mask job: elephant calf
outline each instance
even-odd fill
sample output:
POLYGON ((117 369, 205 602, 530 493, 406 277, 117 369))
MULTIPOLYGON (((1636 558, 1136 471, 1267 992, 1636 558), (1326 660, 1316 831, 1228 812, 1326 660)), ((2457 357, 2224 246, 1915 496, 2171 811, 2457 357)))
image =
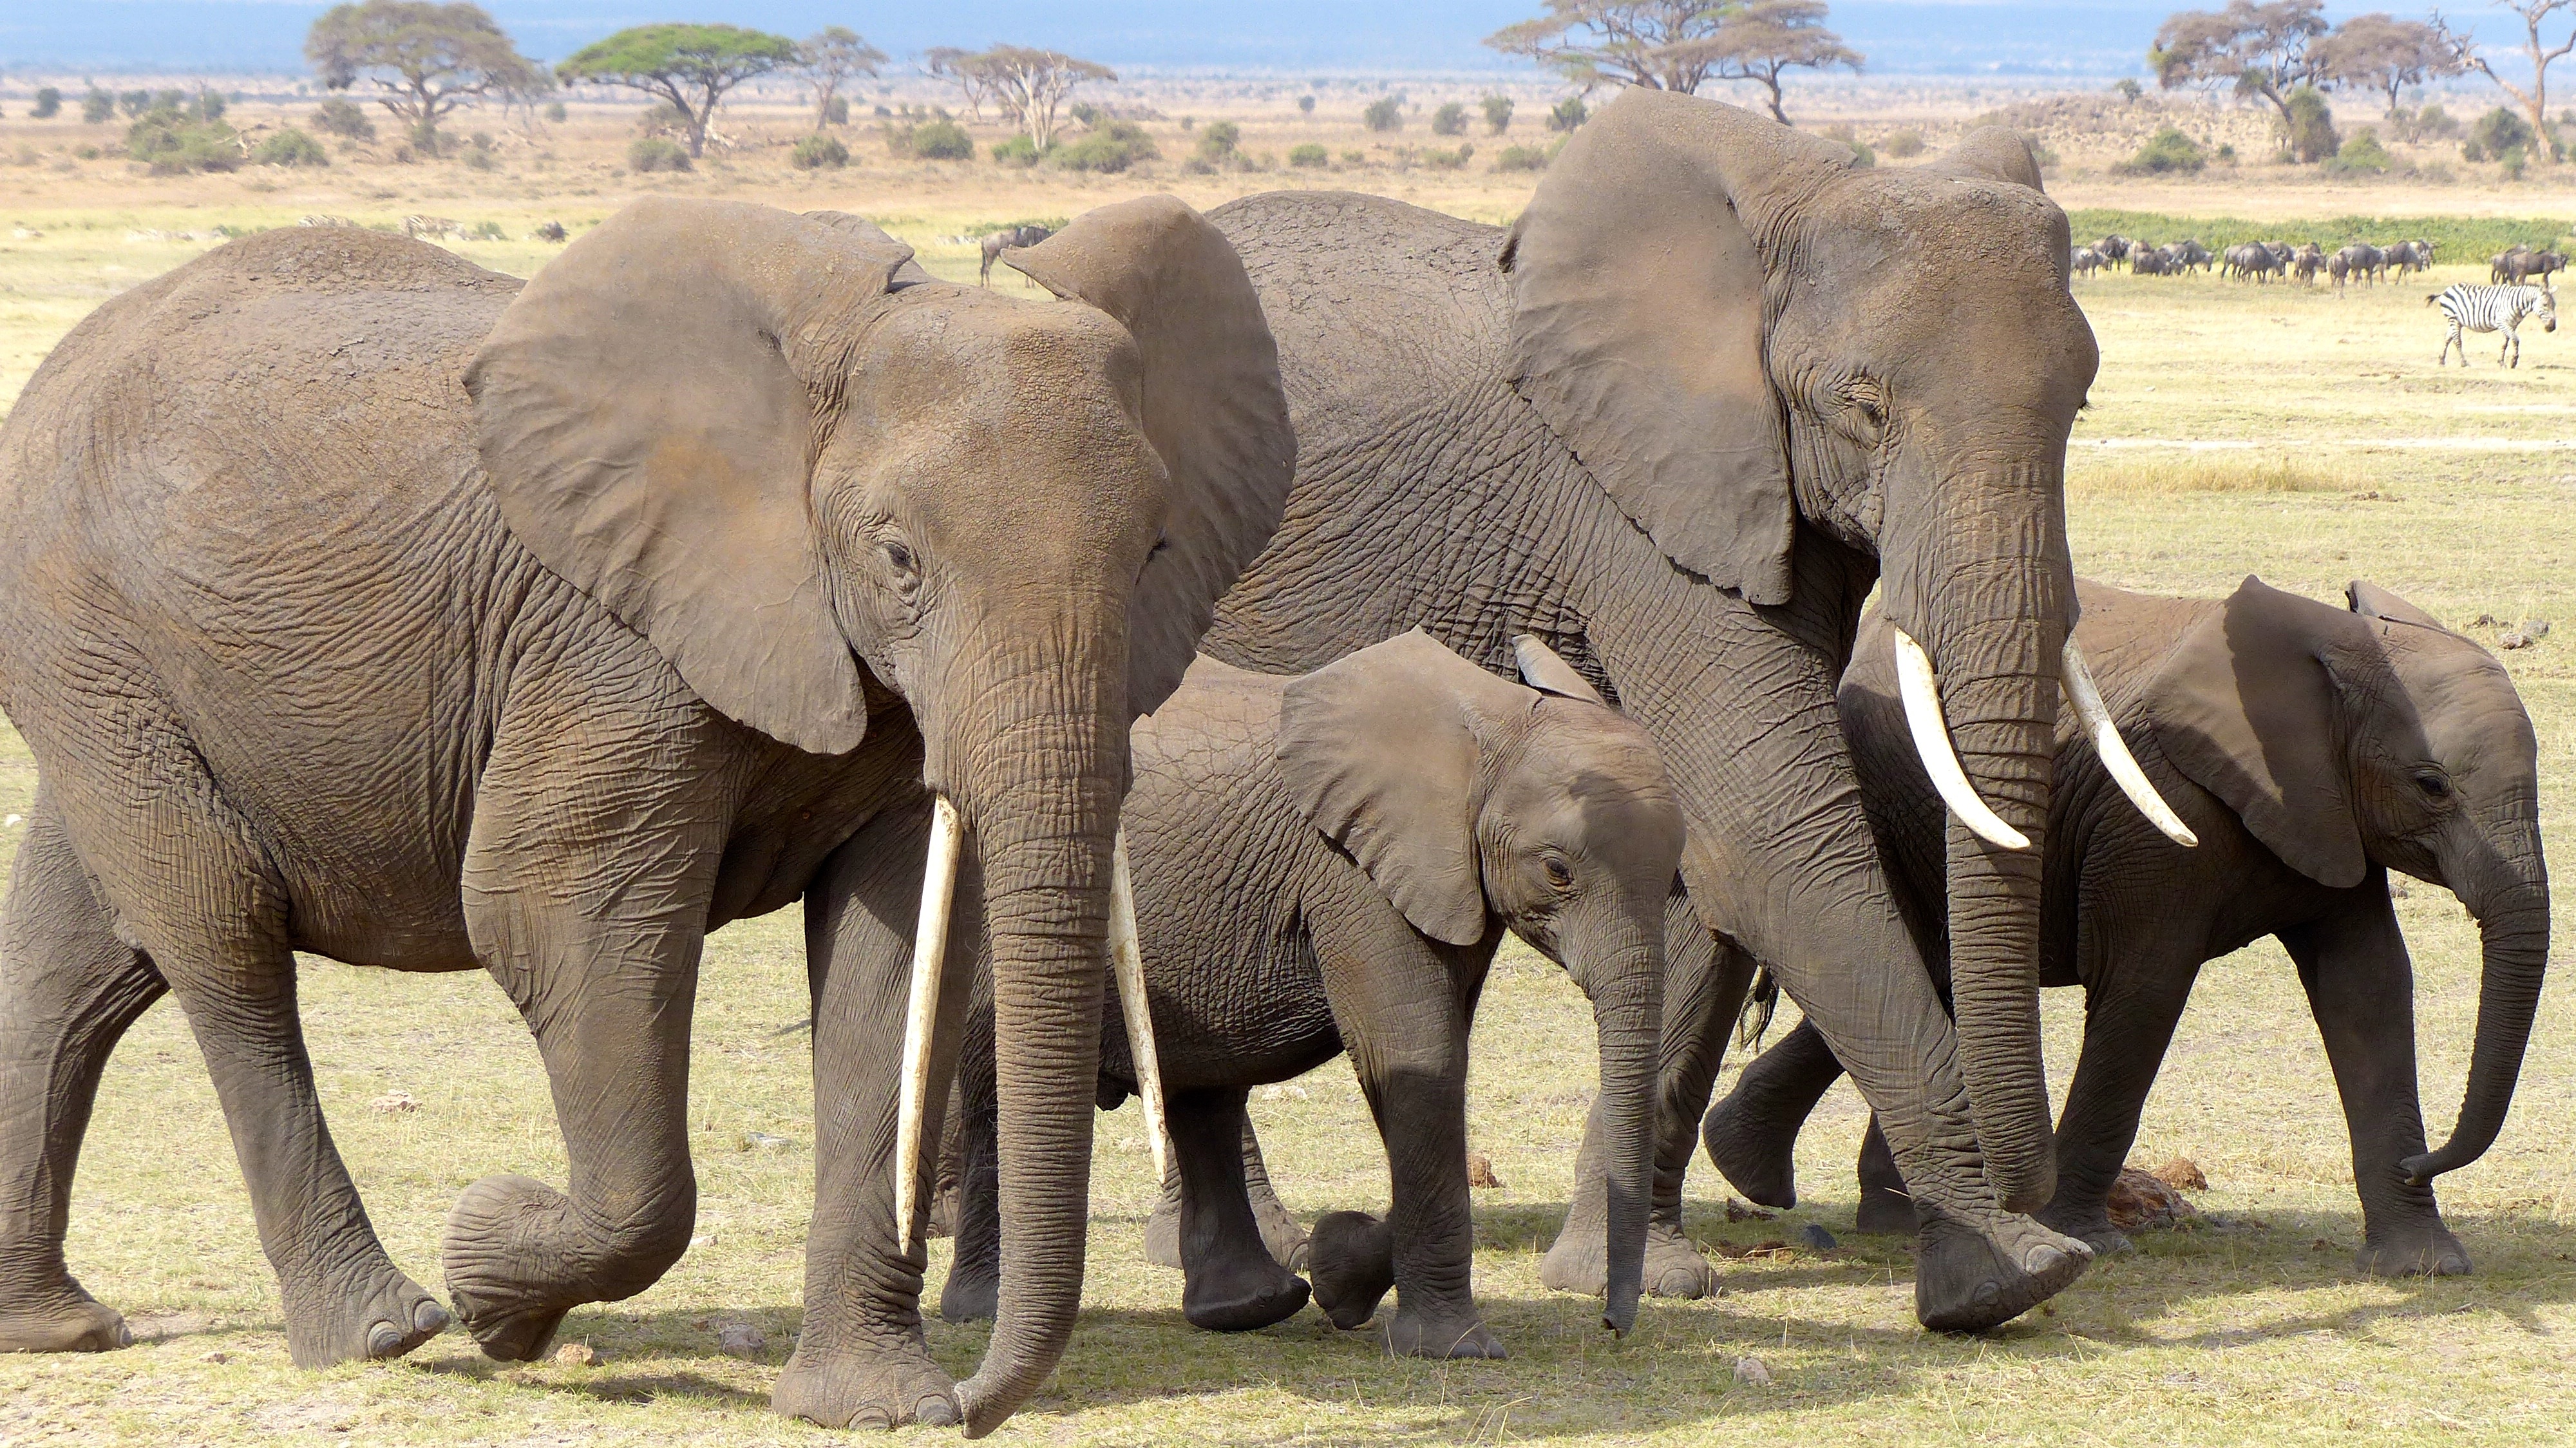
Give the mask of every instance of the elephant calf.
MULTIPOLYGON (((1148 991, 1182 1193, 1179 1234, 1186 1318, 1199 1327, 1240 1331, 1280 1321, 1304 1306, 1309 1288, 1267 1252, 1242 1171, 1247 1089, 1305 1073, 1347 1048, 1385 1143, 1394 1193, 1388 1219, 1337 1211, 1316 1224, 1309 1256, 1314 1296, 1339 1328, 1361 1327, 1392 1285, 1400 1303, 1385 1332, 1394 1351, 1430 1357, 1503 1357, 1473 1303, 1464 1092, 1472 1011, 1494 954, 1510 930, 1565 967, 1594 1003, 1608 1149, 1598 1159, 1610 1208, 1610 1323, 1624 1331, 1635 1313, 1649 1192, 1667 901, 1676 876, 1683 830, 1657 747, 1534 638, 1519 642, 1526 688, 1477 668, 1417 629, 1296 679, 1242 671, 1202 657, 1164 707, 1134 728, 1135 781, 1125 807, 1148 991)), ((997 1287, 991 1056, 972 1033, 962 1072, 968 1139, 957 1257, 941 1306, 951 1319, 989 1315, 997 1287)), ((1107 1100, 1136 1079, 1124 1032, 1109 1029, 1101 1058, 1107 1100)))
MULTIPOLYGON (((2430 1179, 2474 1160, 2492 1143, 2509 1105, 2542 983, 2548 944, 2548 888, 2537 826, 2536 736, 2507 674, 2487 652, 2382 588, 2353 582, 2347 612, 2247 581, 2226 601, 2176 600, 2083 585, 2081 637, 2135 758, 2201 839, 2192 851, 2169 844, 2119 798, 2089 742, 2071 741, 2058 754, 2041 959, 2043 983, 2086 988, 2084 1048, 2057 1133, 2058 1191, 2042 1219, 2107 1251, 2128 1246, 2106 1217, 2105 1197, 2132 1145, 2142 1108, 2201 965, 2267 934, 2277 936, 2298 966, 2345 1106, 2366 1230, 2358 1265, 2380 1274, 2465 1274, 2470 1259, 2439 1217, 2430 1179), (2427 1154, 2417 1091, 2410 960, 2386 888, 2389 868, 2452 889, 2481 925, 2485 959, 2479 1021, 2463 1107, 2450 1143, 2427 1154)), ((1870 618, 1840 699, 1874 824, 1937 970, 1942 950, 1942 807, 1915 759, 1883 641, 1885 619, 1870 618)), ((1749 1198, 1780 1207, 1795 1201, 1790 1152, 1800 1123, 1841 1069, 1816 1033, 1803 1025, 1753 1063, 1704 1124, 1710 1156, 1749 1198)), ((1862 1230, 1913 1230, 1915 1215, 1874 1123, 1862 1155, 1862 1230)))

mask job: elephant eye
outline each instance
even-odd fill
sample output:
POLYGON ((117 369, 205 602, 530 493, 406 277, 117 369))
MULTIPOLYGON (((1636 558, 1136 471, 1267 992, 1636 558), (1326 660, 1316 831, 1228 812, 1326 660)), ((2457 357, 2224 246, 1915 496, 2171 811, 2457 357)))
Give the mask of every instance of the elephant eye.
POLYGON ((917 572, 917 560, 909 546, 899 541, 889 541, 882 546, 889 566, 897 573, 905 576, 907 583, 917 572))
POLYGON ((2437 770, 2428 769, 2416 772, 2414 778, 2417 785, 2428 798, 2439 800, 2449 797, 2452 792, 2451 783, 2443 773, 2437 770))
POLYGON ((1550 855, 1544 862, 1544 870, 1551 885, 1561 889, 1571 886, 1574 877, 1570 866, 1562 859, 1550 855))

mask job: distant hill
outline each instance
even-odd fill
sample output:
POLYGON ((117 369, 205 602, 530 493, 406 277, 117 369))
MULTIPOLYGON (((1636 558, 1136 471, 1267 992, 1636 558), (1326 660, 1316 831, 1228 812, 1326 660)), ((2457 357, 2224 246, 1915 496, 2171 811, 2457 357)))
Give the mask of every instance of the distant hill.
MULTIPOLYGON (((486 0, 486 5, 531 55, 552 60, 624 25, 685 14, 800 35, 832 23, 860 23, 871 41, 902 58, 939 43, 976 46, 1001 40, 1054 46, 1116 65, 1155 70, 1406 73, 1525 69, 1477 44, 1483 35, 1539 10, 1536 0, 1341 0, 1230 4, 1199 0, 959 0, 867 14, 840 0, 684 0, 676 5, 626 0, 486 0)), ((1979 0, 1838 0, 1830 22, 1884 75, 2011 75, 2091 77, 2144 73, 2143 52, 2171 6, 2128 3, 1983 3, 1979 0)), ((302 35, 324 5, 303 0, 9 0, 0 6, 0 68, 117 71, 300 71, 302 35)), ((2481 7, 2461 6, 2494 44, 2511 39, 2481 7)), ((2393 7, 2337 4, 2334 13, 2393 7)))

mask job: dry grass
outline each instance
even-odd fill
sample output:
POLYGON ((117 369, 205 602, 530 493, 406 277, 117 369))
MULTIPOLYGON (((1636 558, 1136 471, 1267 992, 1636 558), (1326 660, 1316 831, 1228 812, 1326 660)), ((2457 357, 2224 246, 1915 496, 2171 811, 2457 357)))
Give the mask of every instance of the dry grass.
MULTIPOLYGON (((2209 968, 2147 1111, 2138 1156, 2192 1155, 2208 1170, 2210 1230, 2155 1235, 2008 1331, 1978 1342, 1926 1337, 1911 1322, 1908 1260, 1895 1243, 1846 1236, 1844 1251, 1728 1264, 1723 1298, 1647 1307, 1629 1341, 1602 1336, 1591 1304, 1541 1290, 1536 1261, 1557 1220, 1594 1069, 1578 996, 1531 955, 1499 965, 1477 1033, 1471 1133, 1507 1185, 1479 1195, 1479 1290, 1512 1361, 1448 1367, 1392 1360, 1308 1313, 1265 1333, 1218 1339, 1179 1322, 1176 1277, 1141 1263, 1136 1230, 1151 1197, 1133 1105, 1101 1121, 1088 1308, 1065 1366, 1004 1441, 1086 1443, 1714 1442, 1779 1437, 1854 1443, 2408 1442, 2517 1445, 2565 1436, 2576 1366, 2559 1345, 2576 1326, 2576 1170, 2557 1127, 2576 1113, 2576 1027, 2560 991, 2546 999, 2520 1102, 2495 1152, 2442 1184, 2449 1215, 2480 1267, 2467 1281, 2381 1283, 2349 1273, 2359 1227, 2340 1112, 2293 970, 2269 942, 2209 968), (1739 1355, 1768 1364, 1770 1387, 1735 1382, 1739 1355)), ((164 1003, 140 1023, 111 1066, 77 1189, 72 1263, 148 1340, 118 1355, 0 1360, 0 1442, 90 1444, 823 1442, 829 1435, 768 1416, 765 1396, 796 1324, 813 1134, 803 1041, 774 1032, 805 1014, 795 912, 725 930, 709 945, 692 1083, 705 1239, 661 1284, 630 1302, 575 1313, 564 1335, 600 1348, 601 1367, 499 1367, 449 1335, 400 1364, 300 1374, 287 1365, 274 1295, 210 1088, 179 1013, 164 1003), (735 1315, 762 1323, 772 1348, 753 1362, 718 1353, 714 1328, 735 1315), (741 1150, 747 1131, 786 1139, 786 1148, 741 1150)), ((2218 594, 2247 572, 2322 598, 2356 575, 2391 585, 2445 618, 2576 618, 2576 457, 2558 450, 2576 408, 2568 335, 2532 337, 2523 369, 2436 372, 2425 282, 2350 296, 2126 276, 2078 284, 2105 356, 2071 469, 2073 543, 2087 574, 2138 587, 2218 594)), ((468 1180, 507 1169, 561 1181, 565 1169, 535 1051, 496 990, 479 977, 405 978, 313 961, 303 981, 308 1031, 334 1129, 396 1261, 434 1287, 442 1216, 468 1180), (389 1089, 419 1100, 409 1115, 368 1110, 389 1089)), ((48 204, 26 172, 0 183, 0 401, 62 332, 100 298, 205 248, 125 234, 289 221, 301 210, 497 219, 516 238, 545 217, 595 222, 640 181, 557 166, 468 183, 440 169, 346 166, 280 194, 245 193, 237 176, 152 184, 84 171, 48 204)), ((971 227, 1177 185, 1203 205, 1282 176, 1074 178, 870 164, 819 178, 746 163, 654 187, 875 214, 949 276, 972 275, 971 227)), ((1386 1177, 1349 1072, 1337 1065, 1254 1105, 1289 1203, 1303 1213, 1382 1203, 1386 1177)), ((2438 1125, 2456 1109, 2474 1011, 2476 937, 2446 894, 2418 885, 2399 906, 2418 964, 2426 1116, 2438 1125)), ((1807 1206, 1779 1221, 1728 1223, 1713 1171, 1694 1176, 1691 1230, 1708 1244, 1752 1244, 1812 1221, 1847 1232, 1861 1108, 1838 1087, 1803 1144, 1807 1206)), ((2575 806, 2576 682, 2564 631, 2506 659, 2539 721, 2550 819, 2575 806)), ((1515 210, 1528 178, 1385 171, 1331 178, 1494 219, 1515 210)), ((0 818, 25 812, 34 771, 17 737, 0 731, 0 818)), ((2056 991, 2045 1008, 2059 1086, 2073 1058, 2081 1001, 2056 991)), ((520 241, 459 246, 485 264, 525 271, 551 249, 520 241)), ((933 1326, 934 1351, 957 1371, 979 1355, 982 1330, 933 1326)), ((2268 215, 2255 201, 2161 196, 2162 210, 2268 215)))

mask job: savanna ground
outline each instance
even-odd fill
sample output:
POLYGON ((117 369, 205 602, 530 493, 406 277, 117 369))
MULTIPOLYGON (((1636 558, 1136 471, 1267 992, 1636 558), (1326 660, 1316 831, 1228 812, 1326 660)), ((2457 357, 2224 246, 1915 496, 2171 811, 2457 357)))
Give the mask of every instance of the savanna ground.
MULTIPOLYGON (((1324 1444, 1536 1440, 2103 1443, 2380 1441, 2514 1445, 2576 1436, 2576 1173, 2562 1124, 2576 1117, 2576 1013, 2549 992, 2514 1115, 2494 1152, 2441 1184, 2446 1211, 2478 1266, 2470 1279, 2391 1283, 2353 1275, 2359 1226, 2339 1108, 2290 963, 2267 943, 2209 968, 2148 1108, 2136 1160, 2194 1157, 2210 1178, 2197 1230, 2150 1232, 2040 1311, 1983 1340, 1928 1337, 1912 1322, 1909 1260, 1897 1242, 1849 1234, 1861 1105, 1838 1086, 1802 1144, 1806 1205, 1775 1220, 1730 1220, 1724 1186, 1702 1160, 1690 1186, 1692 1235, 1728 1259, 1717 1300, 1647 1304, 1631 1338, 1604 1336, 1594 1303, 1542 1290, 1536 1265, 1560 1215, 1594 1072, 1584 1007, 1568 982, 1517 948, 1498 965, 1477 1031, 1470 1135, 1506 1185, 1478 1193, 1478 1292, 1511 1361, 1450 1366, 1387 1359, 1366 1334, 1334 1334, 1314 1311, 1243 1338, 1193 1333, 1178 1318, 1178 1276, 1143 1264, 1138 1234, 1153 1188, 1133 1104, 1100 1121, 1088 1307, 1064 1365, 1003 1441, 1324 1444), (1813 1222, 1843 1246, 1738 1257, 1813 1222)), ((569 1317, 561 1338, 597 1349, 598 1366, 499 1366, 451 1333, 396 1364, 296 1372, 212 1091, 178 1011, 165 1002, 142 1019, 111 1064, 78 1184, 69 1256, 86 1285, 130 1316, 137 1346, 103 1356, 0 1359, 0 1443, 807 1443, 824 1434, 768 1415, 767 1392, 795 1334, 813 1158, 799 931, 791 912, 730 928, 709 942, 690 1105, 701 1185, 700 1241, 655 1289, 569 1317), (747 1358, 719 1351, 718 1331, 747 1321, 768 1343, 747 1358)), ((2075 438, 2069 507, 2080 568, 2126 586, 2215 596, 2249 572, 2323 599, 2357 576, 2393 587, 2448 621, 2556 619, 2562 631, 2504 658, 2538 720, 2549 819, 2576 805, 2576 332, 2530 336, 2522 368, 2500 372, 2485 338, 2467 370, 2434 368, 2441 331, 2423 295, 2485 269, 2458 255, 2431 277, 2347 294, 2124 275, 2075 284, 2102 344, 2103 369, 2075 438)), ((451 244, 482 264, 526 275, 555 249, 523 238, 546 218, 580 231, 644 188, 872 215, 946 276, 972 279, 974 232, 1165 188, 1202 205, 1278 184, 1350 185, 1493 221, 1519 209, 1529 176, 1375 160, 1327 173, 1191 173, 1179 100, 1154 125, 1167 159, 1125 177, 894 162, 870 141, 848 171, 791 172, 779 146, 747 146, 684 178, 623 174, 624 116, 586 109, 543 142, 507 141, 494 171, 343 156, 330 171, 159 179, 64 155, 82 129, 8 126, 0 156, 31 135, 38 162, 0 173, 0 407, 64 331, 104 298, 205 250, 219 235, 323 212, 386 226, 415 211, 495 224, 512 239, 451 244)), ((483 977, 401 978, 313 960, 302 978, 308 1037, 335 1132, 395 1260, 434 1288, 443 1215, 466 1183, 494 1170, 565 1176, 537 1055, 501 996, 483 977)), ((2237 173, 2136 187, 2074 164, 2055 189, 2071 205, 2260 219, 2301 240, 2314 217, 2576 216, 2564 182, 2499 187, 2414 178, 2367 187, 2237 173)), ((1354 1083, 1338 1064, 1254 1103, 1284 1197, 1302 1214, 1383 1204, 1386 1178, 1354 1083)), ((2447 893, 2415 884, 2398 906, 2417 955, 2425 1111, 2438 1136, 2455 1113, 2475 1007, 2476 934, 2447 893)), ((1294 88, 1239 101, 1248 150, 1273 153, 1316 131, 1363 152, 1387 139, 1293 111, 1294 88)), ((35 780, 24 745, 0 730, 0 847, 13 844, 35 780)), ((2053 991, 2046 1007, 2054 1079, 2070 1074, 2081 1002, 2053 991)), ((961 1376, 981 1354, 984 1330, 932 1324, 933 1352, 961 1376)), ((1919 124, 1937 146, 1971 109, 1958 104, 1919 124)))

